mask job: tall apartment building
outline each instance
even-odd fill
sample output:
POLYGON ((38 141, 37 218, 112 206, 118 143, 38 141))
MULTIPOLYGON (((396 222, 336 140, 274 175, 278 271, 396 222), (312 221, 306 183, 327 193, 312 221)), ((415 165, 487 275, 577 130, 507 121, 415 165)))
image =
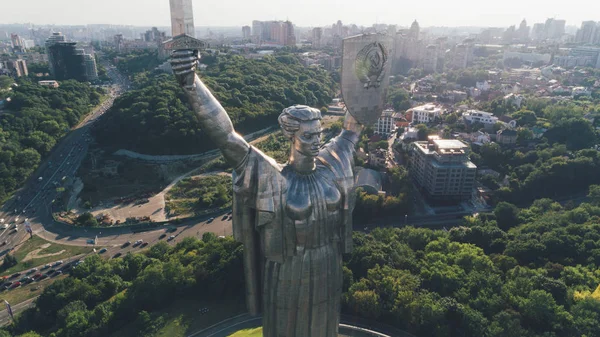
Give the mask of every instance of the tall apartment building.
POLYGON ((566 20, 559 20, 551 18, 546 20, 544 28, 544 37, 547 39, 559 39, 565 34, 565 30, 566 20))
POLYGON ((93 81, 98 80, 98 74, 96 61, 94 56, 90 54, 84 54, 84 59, 86 72, 86 76, 88 81, 93 81))
POLYGON ((296 39, 293 24, 289 21, 258 21, 254 20, 252 28, 252 35, 256 43, 261 43, 263 42, 286 46, 294 46, 296 43, 296 39))
POLYGON ((422 189, 427 197, 433 201, 447 203, 464 201, 470 198, 472 190, 475 185, 475 179, 477 168, 469 159, 469 147, 464 143, 458 140, 443 140, 436 136, 430 136, 428 141, 421 141, 412 143, 410 163, 410 173, 413 178, 422 189))
POLYGON ((386 109, 382 113, 376 123, 375 128, 375 133, 382 135, 389 136, 396 128, 394 117, 394 110, 386 109))
POLYGON ((26 60, 22 59, 8 59, 8 58, 4 60, 0 59, 0 69, 4 68, 9 71, 9 74, 16 77, 28 76, 28 70, 26 60))
POLYGON ((51 68, 53 77, 57 80, 75 79, 79 81, 87 81, 85 63, 83 50, 77 51, 76 44, 75 42, 57 42, 47 47, 49 58, 52 62, 51 68))
POLYGON ((594 44, 600 42, 600 26, 594 21, 583 21, 581 27, 577 32, 575 40, 577 42, 585 44, 594 44))
POLYGON ((423 69, 424 71, 429 73, 433 73, 437 71, 438 55, 438 49, 436 45, 428 45, 425 49, 425 51, 423 61, 423 69))
POLYGON ((79 81, 93 81, 98 79, 97 67, 92 48, 89 48, 88 54, 83 48, 77 48, 75 42, 66 42, 65 36, 60 33, 55 33, 49 37, 45 43, 51 75, 57 80, 75 79, 79 81))
POLYGON ((49 47, 57 43, 64 42, 66 42, 66 38, 63 34, 59 32, 55 32, 46 40, 45 45, 46 49, 46 53, 48 56, 48 61, 51 75, 56 77, 55 72, 54 65, 55 63, 49 49, 49 47))
POLYGON ((323 29, 319 27, 315 27, 317 28, 313 28, 312 33, 312 47, 317 49, 323 47, 323 29))
POLYGON ((242 35, 243 39, 250 39, 251 35, 251 27, 249 26, 243 26, 242 29, 242 35))
POLYGON ((463 69, 468 66, 470 61, 473 57, 473 44, 466 42, 456 45, 454 53, 454 57, 453 59, 452 66, 457 69, 463 69))

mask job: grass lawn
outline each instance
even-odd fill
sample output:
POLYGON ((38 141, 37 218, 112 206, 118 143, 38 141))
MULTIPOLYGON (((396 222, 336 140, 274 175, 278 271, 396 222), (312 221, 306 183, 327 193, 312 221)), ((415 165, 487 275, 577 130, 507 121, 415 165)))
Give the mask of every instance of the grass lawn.
MULTIPOLYGON (((246 312, 245 303, 244 298, 233 300, 206 301, 200 300, 179 300, 173 303, 157 314, 166 315, 166 324, 158 331, 154 334, 147 337, 184 337, 194 332, 201 330, 226 319, 237 315, 246 312), (201 314, 198 310, 205 307, 210 309, 207 313, 201 314)), ((126 326, 109 337, 128 337, 132 336, 136 333, 133 326, 126 326)))
POLYGON ((1 275, 7 275, 59 260, 82 254, 90 253, 93 249, 93 247, 87 247, 71 246, 52 243, 34 235, 32 238, 21 243, 18 249, 13 255, 17 258, 18 264, 8 269, 1 272, 1 275), (22 261, 29 253, 40 248, 44 245, 50 245, 45 248, 37 252, 37 255, 42 256, 45 254, 51 254, 61 252, 60 254, 36 258, 23 262, 22 261))
POLYGON ((251 329, 247 329, 240 331, 239 331, 229 336, 230 337, 261 337, 263 336, 262 331, 262 326, 258 328, 251 329))
MULTIPOLYGON (((22 302, 40 295, 44 289, 46 287, 58 280, 68 277, 67 275, 62 275, 52 278, 48 278, 39 282, 34 282, 24 286, 18 288, 5 291, 0 294, 0 298, 7 301, 12 305, 15 305, 22 302)), ((1 306, 0 311, 6 310, 5 306, 1 306)))

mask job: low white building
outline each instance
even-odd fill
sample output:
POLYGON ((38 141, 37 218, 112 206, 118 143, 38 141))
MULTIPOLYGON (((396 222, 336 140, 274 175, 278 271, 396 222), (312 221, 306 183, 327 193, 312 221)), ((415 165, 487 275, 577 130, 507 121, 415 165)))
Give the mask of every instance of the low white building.
POLYGON ((429 103, 424 105, 411 108, 411 109, 407 110, 407 114, 412 114, 412 124, 428 123, 433 122, 436 118, 440 118, 447 111, 441 106, 433 103, 429 103))
POLYGON ((591 91, 584 87, 580 86, 578 87, 574 87, 572 90, 572 95, 573 97, 580 96, 591 96, 591 91))
POLYGON ((467 122, 472 123, 481 123, 485 125, 493 125, 498 122, 498 118, 494 116, 493 117, 493 113, 476 110, 468 110, 467 112, 463 113, 463 117, 467 122))
POLYGON ((483 81, 481 82, 476 82, 476 88, 480 90, 481 91, 489 91, 491 88, 491 86, 488 81, 483 81))
POLYGON ((504 100, 508 103, 513 105, 517 107, 518 108, 520 108, 524 98, 522 95, 514 94, 515 93, 511 93, 505 96, 504 95, 504 100))

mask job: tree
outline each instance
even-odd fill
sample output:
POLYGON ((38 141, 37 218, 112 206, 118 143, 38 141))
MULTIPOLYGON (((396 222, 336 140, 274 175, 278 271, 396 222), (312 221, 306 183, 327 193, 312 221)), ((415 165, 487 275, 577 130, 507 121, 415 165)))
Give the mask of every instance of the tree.
POLYGON ((7 89, 14 83, 14 81, 11 77, 7 76, 0 76, 0 90, 7 89))
POLYGON ((494 210, 494 214, 496 217, 497 222, 499 227, 504 230, 507 230, 518 225, 519 223, 519 217, 518 219, 519 209, 515 205, 505 202, 499 202, 496 206, 494 210))
POLYGON ((591 199, 592 202, 596 205, 600 205, 600 185, 590 185, 589 188, 589 192, 587 196, 587 197, 591 199))
POLYGON ((79 226, 89 227, 93 227, 98 226, 98 223, 94 215, 89 212, 86 212, 81 215, 77 217, 76 222, 79 226))
POLYGON ((15 257, 9 253, 7 253, 4 258, 3 260, 2 269, 4 270, 8 269, 13 266, 15 266, 18 262, 16 258, 17 257, 15 257))

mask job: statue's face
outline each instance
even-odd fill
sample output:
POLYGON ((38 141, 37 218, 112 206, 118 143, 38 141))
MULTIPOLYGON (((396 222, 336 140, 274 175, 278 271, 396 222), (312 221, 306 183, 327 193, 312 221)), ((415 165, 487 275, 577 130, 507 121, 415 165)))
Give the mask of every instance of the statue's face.
POLYGON ((306 156, 312 157, 316 157, 318 155, 321 144, 321 136, 322 130, 320 120, 313 120, 311 121, 301 122, 299 130, 295 133, 293 141, 293 145, 295 150, 300 153, 306 156))

